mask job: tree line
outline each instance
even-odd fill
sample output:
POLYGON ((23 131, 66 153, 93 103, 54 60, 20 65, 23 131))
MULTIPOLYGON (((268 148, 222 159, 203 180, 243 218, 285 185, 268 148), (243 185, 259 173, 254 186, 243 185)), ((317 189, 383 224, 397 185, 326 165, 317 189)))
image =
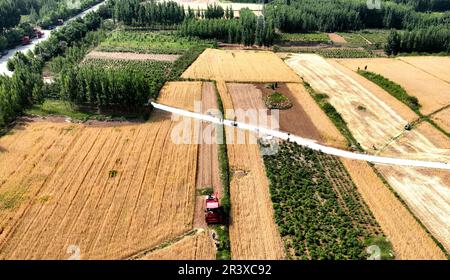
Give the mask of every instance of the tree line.
POLYGON ((437 11, 441 12, 450 10, 450 1, 446 0, 393 0, 394 2, 404 4, 411 6, 417 11, 425 12, 426 11, 437 11))
POLYGON ((56 67, 61 69, 59 78, 56 82, 57 97, 64 100, 72 102, 79 105, 87 105, 99 109, 112 108, 126 111, 139 112, 148 101, 149 97, 156 98, 165 82, 177 79, 185 70, 205 49, 205 45, 200 43, 193 46, 189 49, 174 62, 152 61, 124 61, 87 59, 80 64, 78 62, 83 55, 78 54, 84 50, 81 49, 77 50, 73 50, 73 54, 67 52, 61 63, 57 63, 56 67))
POLYGON ((426 28, 416 29, 409 31, 400 31, 392 30, 388 37, 388 41, 385 47, 385 53, 389 55, 396 55, 402 52, 410 53, 413 52, 418 52, 437 53, 441 52, 450 53, 450 28, 445 26, 434 26, 426 28))
POLYGON ((4 76, 0 76, 0 128, 6 125, 10 122, 14 120, 17 115, 21 114, 22 110, 36 102, 41 101, 43 96, 43 82, 40 70, 43 64, 38 58, 30 57, 20 53, 20 58, 15 59, 14 62, 16 70, 11 78, 4 76))
POLYGON ((226 19, 222 18, 218 19, 206 19, 202 20, 188 19, 181 24, 179 31, 182 36, 193 36, 205 39, 215 39, 230 43, 238 43, 250 46, 255 44, 261 46, 268 46, 272 45, 275 39, 275 34, 273 22, 262 16, 256 16, 253 12, 248 9, 241 9, 239 19, 226 19))
POLYGON ((5 126, 12 121, 23 112, 23 110, 33 104, 41 102, 46 95, 52 90, 52 86, 43 83, 42 74, 42 70, 45 61, 71 50, 71 46, 83 44, 91 44, 93 41, 101 39, 96 35, 92 36, 85 36, 91 31, 97 30, 100 27, 102 18, 102 11, 88 13, 84 18, 75 20, 58 30, 53 32, 49 40, 43 42, 37 45, 34 52, 28 52, 26 55, 18 51, 15 56, 8 61, 8 68, 14 71, 12 77, 0 76, 0 128, 5 126))
POLYGON ((140 0, 113 0, 108 4, 112 6, 113 14, 113 20, 116 21, 122 22, 127 25, 146 27, 162 24, 170 25, 182 23, 186 19, 212 19, 225 18, 229 19, 234 17, 231 6, 224 9, 222 6, 216 4, 208 5, 204 11, 199 8, 195 10, 189 7, 186 9, 181 5, 173 1, 163 2, 149 1, 143 2, 140 0))
POLYGON ((125 23, 126 25, 141 26, 151 26, 154 24, 174 24, 181 23, 186 16, 186 12, 183 6, 179 5, 175 2, 171 1, 167 2, 158 2, 154 1, 144 2, 140 0, 111 0, 109 5, 113 7, 113 20, 125 23))
POLYGON ((367 6, 367 1, 357 0, 277 0, 266 6, 265 12, 266 16, 273 19, 276 27, 283 31, 290 32, 310 32, 317 31, 330 32, 354 30, 359 30, 367 28, 388 28, 405 29, 422 28, 441 24, 450 25, 450 12, 440 14, 424 13, 418 12, 411 6, 399 4, 392 2, 382 2, 381 9, 373 9, 367 6))
POLYGON ((163 62, 139 62, 91 61, 80 66, 70 67, 66 69, 61 73, 60 86, 60 92, 61 98, 79 104, 91 104, 99 107, 114 106, 118 106, 124 109, 134 109, 139 107, 146 103, 149 97, 149 92, 154 91, 154 87, 158 89, 160 85, 155 83, 163 83, 164 79, 165 71, 171 63, 163 62), (147 72, 144 68, 152 73, 151 80, 154 84, 150 82, 147 76, 147 72))

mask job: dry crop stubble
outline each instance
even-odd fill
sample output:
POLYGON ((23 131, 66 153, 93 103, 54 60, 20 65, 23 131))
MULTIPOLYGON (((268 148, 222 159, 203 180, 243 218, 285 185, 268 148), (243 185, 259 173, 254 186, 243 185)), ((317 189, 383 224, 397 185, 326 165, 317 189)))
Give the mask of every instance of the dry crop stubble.
POLYGON ((380 58, 370 58, 368 59, 346 59, 338 60, 339 63, 348 68, 354 71, 359 67, 362 69, 367 65, 368 66, 367 70, 377 73, 395 82, 403 87, 409 95, 417 97, 421 106, 420 111, 425 115, 429 114, 445 106, 450 104, 450 84, 400 59, 380 58))
POLYGON ((195 102, 201 105, 202 95, 202 82, 167 82, 163 87, 158 98, 158 103, 169 106, 179 108, 190 111, 195 111, 195 102))
MULTIPOLYGON (((197 188, 212 187, 214 192, 221 198, 223 192, 220 178, 218 150, 218 146, 217 144, 219 135, 218 135, 216 130, 217 126, 211 124, 206 122, 202 122, 201 138, 201 143, 199 149, 197 175, 197 188)), ((205 82, 202 86, 202 112, 205 113, 209 112, 214 113, 219 113, 216 91, 213 83, 209 82, 205 82)))
MULTIPOLYGON (((228 155, 230 168, 232 171, 232 178, 230 184, 231 208, 231 215, 230 236, 232 259, 283 259, 285 256, 284 248, 276 225, 274 220, 272 202, 270 198, 269 188, 269 184, 261 157, 258 144, 251 144, 249 140, 250 136, 247 131, 245 134, 245 143, 241 144, 227 144, 228 155)), ((231 139, 231 134, 237 135, 236 129, 227 127, 227 139, 231 139)))
POLYGON ((399 59, 427 73, 449 83, 450 83, 450 57, 442 56, 409 56, 405 57, 399 57, 399 59))

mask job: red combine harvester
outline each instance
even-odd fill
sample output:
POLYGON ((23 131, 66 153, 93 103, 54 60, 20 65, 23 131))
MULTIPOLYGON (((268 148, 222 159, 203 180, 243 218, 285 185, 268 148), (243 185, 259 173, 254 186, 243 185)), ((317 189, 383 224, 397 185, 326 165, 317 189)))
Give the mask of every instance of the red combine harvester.
POLYGON ((217 195, 208 195, 208 196, 205 200, 205 220, 207 224, 223 224, 224 222, 224 216, 223 209, 220 205, 217 195))
POLYGON ((25 36, 23 37, 22 38, 22 45, 26 45, 30 44, 30 38, 29 36, 25 36))

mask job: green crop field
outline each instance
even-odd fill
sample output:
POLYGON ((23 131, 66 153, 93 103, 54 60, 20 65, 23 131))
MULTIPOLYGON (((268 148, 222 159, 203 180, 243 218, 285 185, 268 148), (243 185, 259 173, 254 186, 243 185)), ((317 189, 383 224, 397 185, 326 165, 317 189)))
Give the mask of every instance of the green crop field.
POLYGON ((347 46, 353 46, 357 47, 361 46, 376 45, 381 46, 386 43, 389 32, 388 30, 379 30, 371 29, 369 30, 364 30, 353 32, 341 32, 337 34, 341 35, 347 42, 347 46))
POLYGON ((141 31, 115 31, 104 41, 99 46, 98 50, 103 51, 149 53, 172 54, 182 54, 193 47, 202 45, 212 47, 214 44, 210 42, 193 38, 183 37, 177 35, 173 33, 164 33, 141 31))
MULTIPOLYGON (((378 224, 367 206, 362 199, 345 168, 338 158, 311 150, 292 143, 283 142, 280 146, 277 154, 264 157, 268 177, 270 181, 270 188, 275 214, 275 218, 286 246, 289 257, 293 259, 367 259, 366 247, 370 245, 378 245, 373 240, 384 240, 383 234, 378 224)), ((389 244, 382 247, 382 257, 391 258, 390 252, 391 248, 389 244)))
POLYGON ((324 33, 283 33, 281 36, 281 41, 288 42, 296 42, 315 43, 325 43, 329 41, 329 37, 324 33))

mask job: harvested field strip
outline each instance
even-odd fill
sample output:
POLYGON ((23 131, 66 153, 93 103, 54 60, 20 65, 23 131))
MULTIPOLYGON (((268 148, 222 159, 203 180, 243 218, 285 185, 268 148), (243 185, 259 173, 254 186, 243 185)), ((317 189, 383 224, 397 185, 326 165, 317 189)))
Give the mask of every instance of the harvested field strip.
POLYGON ((439 110, 434 111, 427 116, 424 116, 419 110, 420 106, 421 106, 416 97, 408 95, 408 93, 399 85, 393 82, 378 74, 368 71, 358 70, 357 73, 378 85, 400 101, 406 105, 417 114, 419 118, 411 123, 412 127, 423 121, 426 121, 433 125, 434 127, 443 133, 450 138, 450 134, 443 129, 428 116, 430 116, 437 113, 442 110, 444 110, 450 106, 450 104, 438 109, 439 110))
POLYGON ((80 247, 82 259, 98 258, 102 259, 121 258, 175 237, 192 228, 194 206, 197 157, 197 145, 176 145, 170 139, 171 128, 175 125, 166 114, 154 113, 149 124, 105 128, 43 122, 34 122, 26 125, 25 130, 14 130, 12 135, 0 138, 0 147, 5 142, 9 149, 0 155, 0 164, 8 167, 7 161, 21 155, 41 155, 41 160, 29 161, 29 168, 22 168, 11 179, 8 172, 3 173, 0 188, 0 194, 16 189, 17 185, 24 185, 24 198, 13 208, 0 211, 2 226, 0 245, 0 258, 11 259, 63 259, 70 256, 65 252, 70 244, 80 247), (9 138, 23 139, 21 146, 14 144, 9 138), (32 145, 39 139, 41 145, 32 145))
POLYGON ((450 162, 450 139, 438 131, 430 124, 426 122, 422 122, 413 129, 414 130, 404 132, 401 137, 391 143, 382 150, 380 150, 380 155, 386 156, 390 156, 414 159, 435 161, 450 162))
POLYGON ((220 97, 222 102, 226 120, 227 119, 234 120, 235 118, 233 101, 229 92, 228 87, 226 82, 222 81, 217 81, 216 85, 218 90, 220 94, 220 97))
MULTIPOLYGON (((254 136, 250 138, 250 133, 246 132, 238 132, 236 128, 225 127, 227 143, 227 148, 229 167, 231 173, 230 189, 231 211, 229 233, 231 245, 231 255, 232 259, 283 259, 285 255, 282 241, 273 218, 273 210, 270 198, 268 182, 260 153, 259 146, 254 142, 250 141, 251 138, 255 140, 254 136), (238 135, 243 137, 239 143, 238 139, 238 135)), ((226 118, 234 117, 233 108, 233 102, 229 92, 227 86, 224 82, 218 82, 217 86, 223 106, 226 111, 226 118)))
MULTIPOLYGON (((218 127, 202 121, 201 142, 199 149, 197 173, 197 188, 204 188, 208 187, 212 188, 215 194, 216 193, 222 198, 222 189, 219 170, 218 139, 219 136, 217 131, 218 127)), ((205 113, 209 112, 214 113, 219 113, 216 94, 214 84, 210 82, 204 82, 202 88, 202 112, 205 113)))
POLYGON ((379 86, 409 107, 415 112, 420 115, 419 109, 421 105, 418 101, 414 96, 410 96, 404 89, 404 88, 388 79, 380 75, 373 72, 363 70, 359 70, 356 72, 379 86))
MULTIPOLYGON (((339 60, 329 59, 325 61, 344 75, 353 80, 360 85, 377 98, 386 104, 386 105, 394 110, 396 114, 397 114, 407 122, 411 122, 416 121, 418 117, 416 113, 411 110, 408 106, 403 103, 399 102, 395 97, 381 88, 376 84, 359 75, 354 71, 346 67, 339 63, 339 60)), ((365 112, 363 109, 361 113, 365 112)))
POLYGON ((277 55, 271 52, 261 51, 224 50, 206 49, 190 67, 182 74, 182 78, 215 80, 235 82, 299 82, 298 76, 290 69, 283 62, 277 55))
POLYGON ((242 83, 228 83, 227 85, 229 94, 231 95, 233 105, 235 110, 263 110, 267 111, 266 105, 264 104, 262 91, 259 90, 255 85, 242 83))
POLYGON ((450 182, 448 172, 431 172, 425 169, 404 168, 380 166, 377 167, 384 176, 391 187, 395 190, 417 217, 426 227, 431 233, 443 246, 447 252, 450 251, 450 228, 448 224, 448 218, 450 214, 449 205, 450 190, 448 186, 441 181, 444 176, 448 177, 445 181, 450 182))
POLYGON ((406 57, 399 57, 398 59, 407 63, 431 75, 448 83, 450 83, 450 57, 440 56, 408 56, 406 57))
MULTIPOLYGON (((258 145, 252 144, 249 140, 249 133, 245 132, 245 142, 241 144, 229 144, 227 146, 230 167, 232 174, 230 186, 231 202, 231 214, 230 235, 232 259, 283 259, 285 255, 283 245, 276 225, 274 221, 272 204, 270 200, 269 187, 258 145)), ((237 143, 237 133, 234 128, 226 127, 227 139, 228 143, 231 138, 233 143, 237 143)))
MULTIPOLYGON (((283 142, 280 146, 278 153, 270 156, 264 156, 264 160, 270 181, 271 195, 275 210, 275 216, 289 253, 289 257, 295 259, 366 259, 366 254, 364 241, 371 237, 382 236, 381 229, 357 192, 355 187, 339 159, 300 146, 293 143, 283 142)), ((385 258, 390 258, 389 252, 382 252, 385 258)))
POLYGON ((329 98, 329 103, 336 108, 346 122, 348 127, 364 149, 369 149, 383 144, 403 130, 406 121, 396 114, 396 112, 354 80, 344 74, 329 64, 322 58, 316 55, 303 54, 301 55, 295 55, 286 62, 305 79, 317 93, 327 94, 329 98), (382 122, 371 122, 369 125, 365 122, 372 118, 377 118, 381 116, 389 117, 390 121, 386 123, 382 122), (362 111, 357 108, 362 105, 366 110, 362 111))
POLYGON ((450 84, 411 65, 399 59, 379 58, 375 58, 371 59, 348 59, 338 60, 338 62, 351 70, 356 71, 359 66, 362 70, 367 64, 367 70, 373 72, 377 73, 397 83, 406 89, 409 95, 417 97, 422 105, 420 111, 425 115, 427 115, 449 104, 450 104, 450 84))
POLYGON ((146 60, 151 60, 160 61, 173 62, 178 59, 181 55, 159 54, 143 54, 128 52, 109 52, 91 51, 86 57, 90 59, 94 59, 115 60, 139 60, 137 61, 146 60))
POLYGON ((364 200, 372 211, 373 215, 380 225, 383 231, 391 242, 395 253, 396 259, 410 260, 421 259, 425 260, 438 259, 446 259, 445 254, 442 252, 425 231, 391 191, 384 185, 376 175, 371 167, 365 162, 343 159, 342 161, 356 185, 364 200))

